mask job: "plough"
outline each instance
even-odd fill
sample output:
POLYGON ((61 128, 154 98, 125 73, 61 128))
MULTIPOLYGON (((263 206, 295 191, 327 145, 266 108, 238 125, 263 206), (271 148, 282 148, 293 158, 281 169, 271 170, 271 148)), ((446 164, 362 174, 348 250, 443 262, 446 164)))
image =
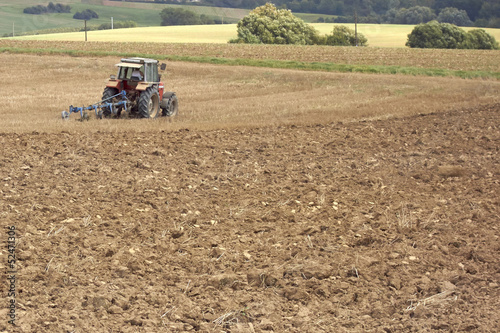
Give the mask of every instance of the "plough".
POLYGON ((74 105, 69 106, 69 111, 62 111, 62 119, 68 120, 71 113, 80 113, 80 121, 88 120, 90 119, 89 115, 87 111, 94 110, 95 114, 98 119, 103 119, 104 110, 108 111, 108 114, 118 115, 122 109, 127 109, 127 104, 128 100, 126 96, 127 94, 125 90, 123 90, 115 95, 109 97, 97 103, 88 106, 76 107, 72 106, 74 105), (109 102, 116 98, 120 98, 121 96, 121 100, 117 102, 109 102))

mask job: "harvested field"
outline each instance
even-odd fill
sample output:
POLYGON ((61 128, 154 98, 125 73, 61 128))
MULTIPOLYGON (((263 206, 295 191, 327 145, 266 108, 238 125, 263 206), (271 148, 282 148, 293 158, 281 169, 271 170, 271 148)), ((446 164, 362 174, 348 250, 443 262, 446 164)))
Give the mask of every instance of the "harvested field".
MULTIPOLYGON (((60 110, 70 104, 96 102, 101 96, 104 79, 118 59, 3 54, 0 74, 9 83, 1 89, 0 221, 3 231, 8 225, 16 227, 16 329, 7 324, 8 309, 0 307, 0 331, 29 332, 493 332, 500 326, 499 198, 500 82, 421 77, 323 73, 179 63, 168 63, 167 86, 178 92, 181 114, 171 122, 122 119, 61 122, 60 110)), ((8 265, 4 231, 0 249, 0 270, 6 272, 8 265)), ((6 283, 0 283, 0 294, 7 295, 6 283)))
POLYGON ((362 48, 318 46, 274 45, 209 44, 173 43, 134 43, 47 41, 21 41, 2 39, 0 43, 0 48, 40 49, 53 50, 100 52, 135 53, 140 52, 149 54, 194 57, 206 57, 240 59, 277 60, 346 64, 352 65, 391 66, 443 69, 462 71, 481 71, 500 72, 499 50, 459 50, 435 49, 383 48, 362 48))
MULTIPOLYGON (((500 100, 500 81, 469 80, 391 75, 368 75, 327 73, 230 66, 222 66, 176 62, 169 62, 164 77, 166 89, 177 92, 180 104, 180 115, 169 124, 165 118, 153 123, 134 120, 117 120, 91 121, 83 123, 72 121, 61 124, 60 113, 70 105, 81 106, 100 101, 107 77, 114 73, 117 57, 87 58, 62 56, 11 55, 3 53, 0 58, 4 65, 0 73, 5 80, 12 83, 2 88, 3 103, 0 109, 3 132, 58 132, 62 129, 73 132, 162 130, 175 130, 183 128, 214 129, 289 124, 322 123, 428 113, 480 104, 490 104, 500 100)), ((71 119, 77 119, 79 115, 73 114, 71 119)))

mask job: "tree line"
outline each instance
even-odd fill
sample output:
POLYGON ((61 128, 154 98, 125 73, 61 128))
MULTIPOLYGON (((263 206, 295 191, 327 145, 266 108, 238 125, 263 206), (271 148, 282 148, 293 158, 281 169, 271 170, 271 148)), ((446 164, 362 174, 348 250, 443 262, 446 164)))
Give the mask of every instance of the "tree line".
POLYGON ((72 8, 68 5, 61 4, 59 3, 55 4, 51 2, 48 2, 50 3, 46 6, 39 5, 35 6, 29 7, 24 8, 23 13, 28 14, 32 14, 36 15, 50 13, 70 13, 72 8))
MULTIPOLYGON (((313 13, 338 16, 336 23, 354 22, 355 15, 360 23, 382 23, 405 24, 417 24, 437 20, 441 22, 482 27, 500 28, 500 0, 494 0, 274 0, 273 2, 279 9, 289 9, 296 13, 313 13)), ((268 0, 201 0, 197 2, 189 2, 190 5, 204 5, 220 7, 241 8, 252 9, 265 4, 268 0)), ((178 0, 155 0, 155 2, 180 4, 178 0)), ((328 21, 324 17, 322 21, 328 21)), ((182 2, 189 3, 184 0, 182 2)))
MULTIPOLYGON (((329 45, 336 46, 363 46, 367 45, 366 37, 345 26, 335 25, 331 34, 321 36, 318 31, 293 14, 290 10, 276 8, 273 4, 268 3, 256 8, 238 22, 237 27, 238 38, 228 41, 232 43, 271 44, 329 45)), ((424 24, 417 25, 408 37, 406 45, 412 48, 445 48, 476 49, 498 49, 499 45, 495 38, 482 29, 473 29, 467 32, 453 24, 445 23, 440 23, 434 20, 424 24)))

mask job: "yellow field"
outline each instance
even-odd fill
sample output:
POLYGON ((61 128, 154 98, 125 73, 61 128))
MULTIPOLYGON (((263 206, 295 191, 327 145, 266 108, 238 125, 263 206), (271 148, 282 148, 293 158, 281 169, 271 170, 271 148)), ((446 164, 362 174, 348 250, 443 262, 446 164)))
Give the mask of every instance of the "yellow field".
POLYGON ((500 101, 500 81, 470 80, 392 75, 346 74, 200 64, 177 62, 169 62, 164 78, 166 89, 178 93, 181 113, 170 122, 165 117, 154 121, 123 119, 92 120, 82 123, 75 121, 79 116, 72 113, 70 121, 63 122, 60 117, 61 112, 71 104, 77 106, 87 105, 100 101, 106 78, 115 71, 114 64, 119 60, 114 57, 88 57, 44 56, 0 53, 2 79, 8 83, 0 91, 1 105, 2 132, 59 132, 63 130, 80 132, 107 131, 124 131, 173 130, 182 128, 205 129, 264 126, 285 124, 326 123, 333 121, 352 121, 360 119, 382 118, 434 112, 500 101), (34 83, 26 86, 26 82, 34 83))
MULTIPOLYGON (((198 26, 177 26, 155 27, 143 27, 131 29, 122 29, 98 31, 91 31, 86 34, 89 41, 145 42, 182 43, 225 43, 229 40, 236 37, 237 31, 236 25, 202 25, 198 26)), ((407 39, 407 35, 411 32, 414 26, 408 25, 389 25, 367 24, 358 24, 358 31, 367 37, 369 46, 382 47, 404 47, 407 39)), ((85 32, 76 32, 74 33, 69 33, 42 35, 18 37, 15 39, 26 40, 51 40, 74 41, 81 41, 85 39, 85 32)), ((314 23, 313 26, 322 34, 329 33, 333 28, 334 24, 322 23, 314 23)), ((485 29, 498 40, 500 40, 500 29, 485 29)), ((353 29, 355 24, 345 24, 353 29)))

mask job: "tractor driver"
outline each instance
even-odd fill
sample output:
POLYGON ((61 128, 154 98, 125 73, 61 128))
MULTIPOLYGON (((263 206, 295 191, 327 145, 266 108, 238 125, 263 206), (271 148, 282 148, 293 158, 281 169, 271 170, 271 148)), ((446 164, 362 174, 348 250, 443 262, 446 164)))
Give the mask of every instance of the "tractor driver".
POLYGON ((139 80, 140 81, 144 80, 143 79, 143 72, 138 69, 134 69, 134 71, 132 73, 131 78, 134 78, 139 80))

